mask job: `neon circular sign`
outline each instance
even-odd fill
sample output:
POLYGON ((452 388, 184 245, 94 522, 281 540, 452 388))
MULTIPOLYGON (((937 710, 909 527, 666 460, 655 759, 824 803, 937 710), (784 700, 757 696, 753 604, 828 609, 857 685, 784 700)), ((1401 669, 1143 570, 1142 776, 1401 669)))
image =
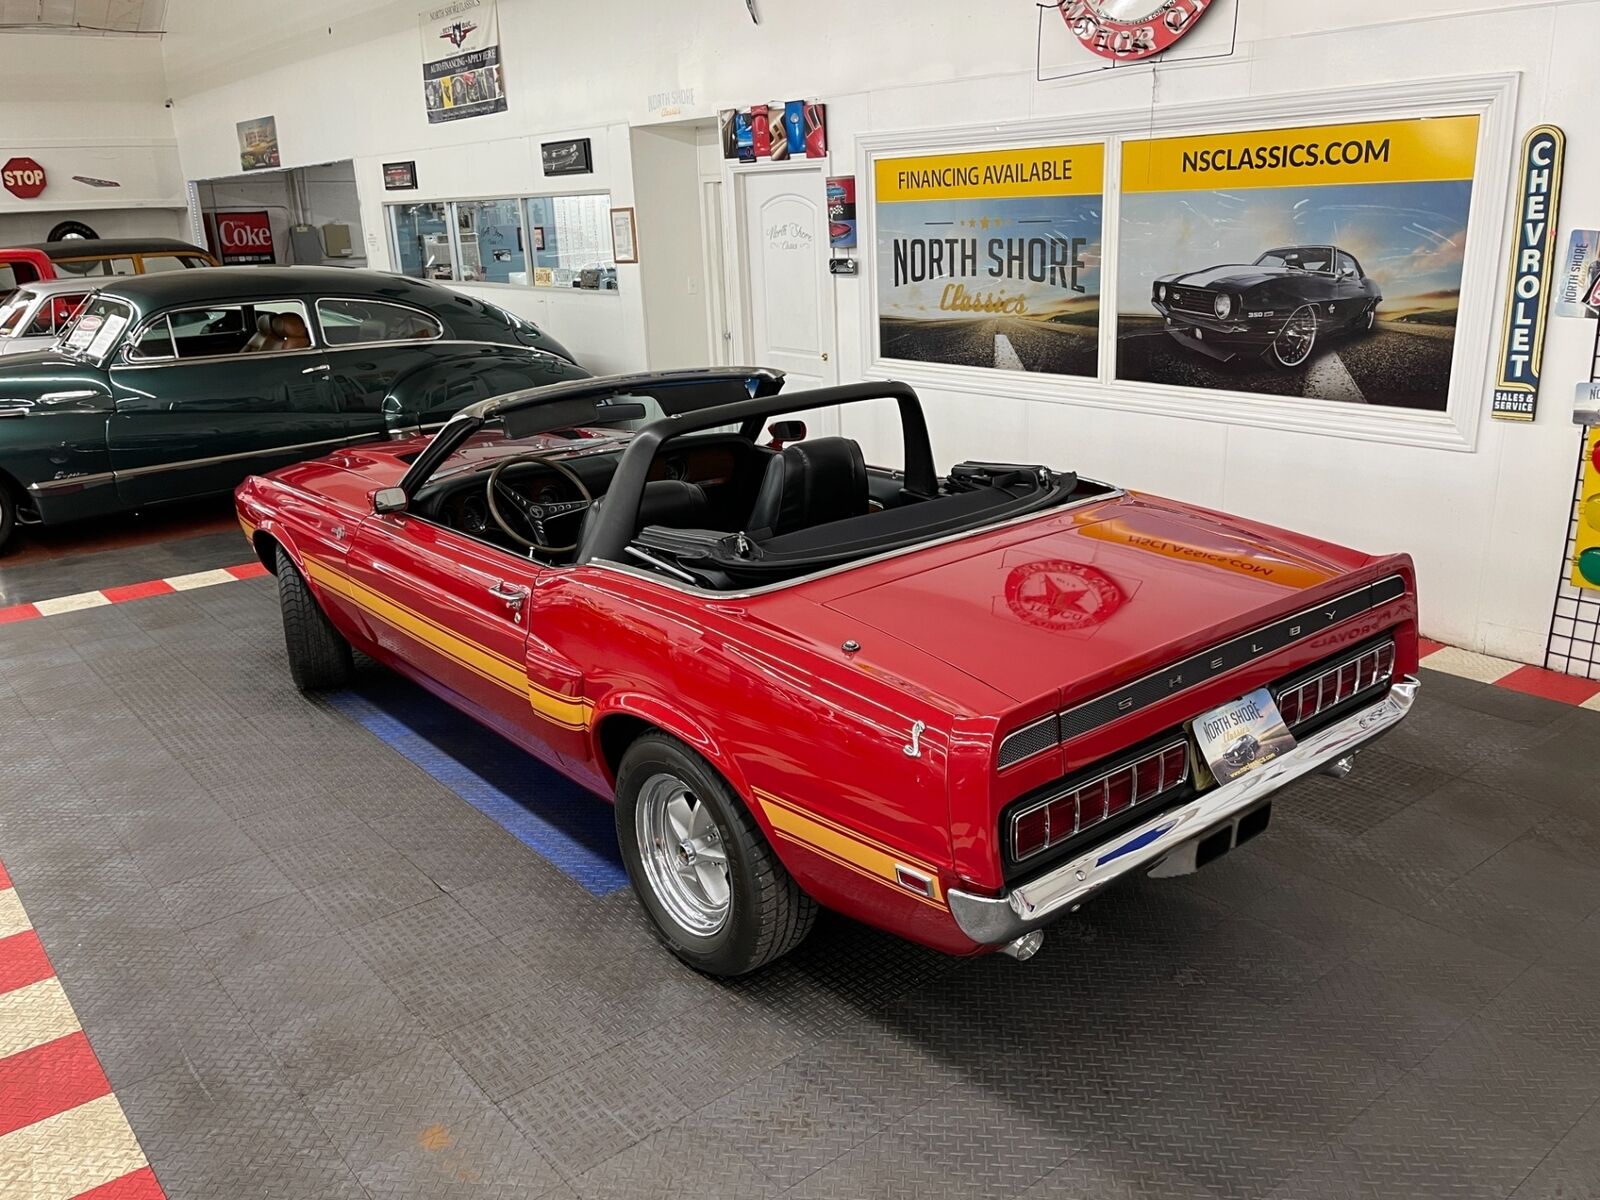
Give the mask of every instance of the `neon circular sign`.
POLYGON ((1059 0, 1058 7, 1069 29, 1091 53, 1118 61, 1134 61, 1163 53, 1189 32, 1211 6, 1212 0, 1059 0))

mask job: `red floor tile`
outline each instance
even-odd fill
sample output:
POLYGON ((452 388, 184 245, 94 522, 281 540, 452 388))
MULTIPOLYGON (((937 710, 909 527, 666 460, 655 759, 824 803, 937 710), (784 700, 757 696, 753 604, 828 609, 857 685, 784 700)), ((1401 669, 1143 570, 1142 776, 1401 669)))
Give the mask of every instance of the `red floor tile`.
POLYGON ((1419 653, 1424 658, 1429 655, 1445 648, 1445 645, 1425 638, 1419 638, 1419 653))
POLYGON ((1496 685, 1532 695, 1571 705, 1580 705, 1600 693, 1600 683, 1531 666, 1524 665, 1497 681, 1496 685))
POLYGON ((145 582, 100 589, 111 603, 117 603, 170 593, 175 590, 163 580, 154 580, 145 582))
POLYGON ((165 1200, 164 1194, 151 1168, 146 1167, 78 1195, 74 1200, 165 1200))
POLYGON ((80 1031, 0 1060, 0 1136, 64 1112, 110 1093, 110 1085, 84 1034, 80 1031))
POLYGON ((243 580, 265 576, 270 573, 266 567, 258 561, 225 568, 229 574, 233 575, 236 579, 243 580))
POLYGON ((30 929, 0 940, 0 995, 48 978, 55 973, 36 933, 30 929))

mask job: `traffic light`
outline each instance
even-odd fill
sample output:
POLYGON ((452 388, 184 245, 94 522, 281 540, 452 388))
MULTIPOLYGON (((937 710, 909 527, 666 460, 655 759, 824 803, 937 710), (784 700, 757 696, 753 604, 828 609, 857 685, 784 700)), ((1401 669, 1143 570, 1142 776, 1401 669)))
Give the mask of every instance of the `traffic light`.
POLYGON ((1600 590, 1600 425, 1588 430, 1585 446, 1585 457, 1582 486, 1579 495, 1579 508, 1572 575, 1572 581, 1575 586, 1600 590))

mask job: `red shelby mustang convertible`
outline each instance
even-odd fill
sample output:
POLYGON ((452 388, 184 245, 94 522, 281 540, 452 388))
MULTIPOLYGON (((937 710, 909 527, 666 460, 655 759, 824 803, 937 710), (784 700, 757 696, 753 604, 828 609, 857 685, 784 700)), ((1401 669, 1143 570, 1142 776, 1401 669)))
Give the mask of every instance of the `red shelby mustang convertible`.
POLYGON ((954 955, 1001 949, 1024 959, 1038 948, 1042 928, 1121 876, 1187 873, 1263 830, 1277 789, 1312 771, 1347 772, 1353 752, 1402 720, 1415 700, 1418 649, 1413 568, 1407 556, 1378 557, 1036 465, 965 462, 937 474, 918 396, 902 383, 860 384, 780 397, 780 373, 738 368, 587 379, 513 393, 465 408, 435 436, 356 447, 247 481, 237 492, 238 512, 260 558, 276 571, 292 673, 301 688, 337 686, 350 676, 352 646, 404 673, 589 788, 614 797, 618 838, 635 890, 667 945, 687 963, 715 975, 748 972, 781 956, 807 935, 818 903, 954 955), (868 467, 855 441, 805 436, 801 422, 771 419, 830 406, 879 409, 904 432, 901 468, 868 467))

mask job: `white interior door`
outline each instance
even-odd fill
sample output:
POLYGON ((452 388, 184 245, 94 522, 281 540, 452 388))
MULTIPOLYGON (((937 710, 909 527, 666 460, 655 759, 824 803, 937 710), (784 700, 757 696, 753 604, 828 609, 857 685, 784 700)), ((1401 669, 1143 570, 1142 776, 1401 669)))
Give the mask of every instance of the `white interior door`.
MULTIPOLYGON (((824 176, 821 166, 767 167, 736 174, 741 255, 741 282, 750 365, 775 367, 786 372, 785 394, 836 384, 834 297, 828 262, 829 245, 824 176)), ((837 409, 805 415, 812 434, 837 432, 837 409)))

